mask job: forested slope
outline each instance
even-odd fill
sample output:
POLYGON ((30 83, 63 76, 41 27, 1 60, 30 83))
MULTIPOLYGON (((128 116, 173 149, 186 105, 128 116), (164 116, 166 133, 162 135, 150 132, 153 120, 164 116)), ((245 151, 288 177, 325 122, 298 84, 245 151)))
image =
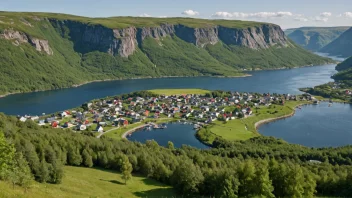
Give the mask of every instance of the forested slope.
POLYGON ((90 18, 61 14, 0 12, 0 82, 0 94, 63 88, 95 80, 132 78, 137 77, 186 76, 236 76, 243 75, 243 70, 289 68, 300 66, 323 64, 332 60, 317 56, 292 43, 286 36, 279 26, 273 24, 243 21, 211 20, 184 18, 172 18, 162 19, 158 18, 122 17, 100 18, 90 18))
POLYGON ((126 159, 131 164, 134 173, 138 173, 166 184, 171 184, 180 195, 194 197, 198 196, 215 197, 311 197, 315 195, 324 196, 347 196, 351 195, 350 181, 352 177, 352 171, 351 146, 336 148, 325 148, 317 149, 289 144, 283 141, 268 137, 259 137, 247 141, 233 142, 219 139, 214 142, 213 149, 201 150, 185 146, 176 150, 170 142, 168 148, 161 147, 154 141, 149 141, 145 144, 123 141, 119 141, 107 138, 98 139, 89 135, 91 133, 74 133, 69 130, 42 128, 31 121, 21 122, 14 117, 8 117, 0 114, 0 130, 4 132, 6 140, 0 134, 0 166, 1 179, 29 188, 31 176, 40 182, 61 183, 64 173, 63 165, 97 167, 120 171, 126 159), (17 177, 10 177, 15 170, 17 177), (21 176, 19 182, 17 176, 21 176), (12 153, 15 148, 16 154, 12 153))

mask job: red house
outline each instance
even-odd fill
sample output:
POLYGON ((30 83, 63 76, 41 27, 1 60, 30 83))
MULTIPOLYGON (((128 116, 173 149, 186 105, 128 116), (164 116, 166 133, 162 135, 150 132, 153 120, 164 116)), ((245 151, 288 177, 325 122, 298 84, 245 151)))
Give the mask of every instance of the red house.
POLYGON ((58 122, 54 121, 55 122, 52 122, 51 126, 55 128, 58 126, 58 122))

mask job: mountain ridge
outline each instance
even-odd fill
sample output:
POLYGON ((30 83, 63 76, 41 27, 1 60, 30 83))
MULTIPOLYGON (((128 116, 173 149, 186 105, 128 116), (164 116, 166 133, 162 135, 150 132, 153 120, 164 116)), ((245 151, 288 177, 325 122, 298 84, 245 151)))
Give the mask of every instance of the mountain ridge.
POLYGON ((285 32, 288 36, 288 37, 301 46, 311 51, 318 51, 333 41, 351 27, 343 26, 338 26, 336 27, 305 27, 289 29, 285 30, 285 32))
POLYGON ((113 79, 173 76, 240 76, 244 70, 290 68, 299 66, 324 64, 332 60, 309 53, 289 40, 278 25, 255 22, 177 18, 165 19, 126 17, 100 18, 87 18, 69 15, 64 15, 48 13, 18 13, 0 12, 0 72, 5 75, 0 75, 0 94, 64 88, 90 81, 113 79), (145 22, 145 27, 141 26, 145 22))
POLYGON ((332 42, 320 50, 322 52, 337 56, 348 57, 352 56, 352 28, 351 28, 346 31, 340 36, 332 42))

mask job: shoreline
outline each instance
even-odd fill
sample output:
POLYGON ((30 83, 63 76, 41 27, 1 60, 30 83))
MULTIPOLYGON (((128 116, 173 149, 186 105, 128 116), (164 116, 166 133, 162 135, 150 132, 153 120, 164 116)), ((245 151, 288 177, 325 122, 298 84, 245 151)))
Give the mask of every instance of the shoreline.
MULTIPOLYGON (((20 94, 31 93, 49 91, 64 89, 75 88, 88 84, 98 82, 107 82, 111 81, 128 80, 147 79, 151 79, 156 78, 154 79, 169 78, 180 78, 185 77, 183 78, 198 77, 204 77, 225 78, 243 78, 252 76, 252 74, 248 74, 244 73, 240 76, 209 76, 205 75, 191 76, 168 76, 154 77, 148 76, 142 77, 122 78, 111 79, 95 80, 83 82, 79 84, 75 84, 67 87, 65 87, 54 89, 49 89, 39 90, 24 92, 17 92, 4 94, 0 95, 0 99, 11 95, 20 94)), ((337 64, 335 63, 324 63, 326 64, 318 65, 307 65, 294 67, 290 68, 286 67, 280 68, 264 69, 246 70, 241 71, 243 72, 264 71, 280 70, 289 69, 295 69, 308 67, 317 66, 324 66, 333 64, 337 64)))
POLYGON ((136 127, 127 131, 121 135, 121 138, 123 138, 127 139, 127 135, 134 133, 134 132, 147 126, 149 125, 147 124, 143 124, 143 125, 136 127))
POLYGON ((258 129, 259 127, 265 124, 279 120, 287 118, 294 116, 296 112, 296 108, 302 106, 308 105, 309 103, 307 104, 302 104, 296 105, 293 109, 293 111, 289 114, 281 116, 274 118, 270 118, 262 120, 259 121, 254 124, 255 129, 259 134, 258 129))
POLYGON ((49 89, 39 90, 24 92, 16 92, 4 94, 0 95, 0 98, 3 98, 12 95, 19 94, 32 93, 50 91, 59 90, 64 89, 75 88, 92 83, 103 82, 117 81, 126 80, 130 80, 149 79, 153 79, 172 78, 183 78, 202 77, 222 78, 241 78, 253 76, 250 74, 244 74, 241 76, 209 76, 205 75, 193 76, 169 76, 153 77, 149 76, 143 77, 121 78, 112 79, 96 80, 89 81, 83 82, 79 84, 75 84, 67 87, 65 87, 54 89, 49 89))

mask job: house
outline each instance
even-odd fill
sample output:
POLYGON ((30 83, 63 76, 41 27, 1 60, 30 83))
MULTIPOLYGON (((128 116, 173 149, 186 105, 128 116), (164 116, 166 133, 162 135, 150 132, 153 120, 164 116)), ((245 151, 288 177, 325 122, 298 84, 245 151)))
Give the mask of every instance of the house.
POLYGON ((106 126, 107 125, 106 122, 99 122, 98 125, 102 126, 106 126))
POLYGON ((37 116, 33 116, 30 118, 32 121, 39 120, 39 117, 37 116))
POLYGON ((68 115, 67 112, 63 111, 64 112, 59 113, 59 116, 62 118, 66 117, 68 115))
POLYGON ((204 111, 209 111, 210 110, 209 106, 203 106, 200 108, 204 111))
POLYGON ((77 125, 76 129, 80 131, 83 131, 87 129, 87 126, 83 124, 79 124, 81 125, 77 125))
POLYGON ((45 120, 39 120, 39 124, 40 126, 45 125, 45 120))
POLYGON ((101 133, 105 131, 104 130, 102 126, 98 125, 97 124, 96 131, 101 133))
POLYGON ((63 126, 63 128, 68 128, 72 126, 73 125, 67 122, 65 122, 63 126))
POLYGON ((50 118, 46 118, 45 121, 47 123, 51 123, 57 118, 53 117, 48 117, 50 118))
POLYGON ((58 127, 59 123, 58 121, 53 121, 51 124, 52 127, 54 128, 58 127))
POLYGON ((22 122, 24 122, 28 119, 26 118, 22 116, 22 118, 21 116, 19 120, 22 122))

